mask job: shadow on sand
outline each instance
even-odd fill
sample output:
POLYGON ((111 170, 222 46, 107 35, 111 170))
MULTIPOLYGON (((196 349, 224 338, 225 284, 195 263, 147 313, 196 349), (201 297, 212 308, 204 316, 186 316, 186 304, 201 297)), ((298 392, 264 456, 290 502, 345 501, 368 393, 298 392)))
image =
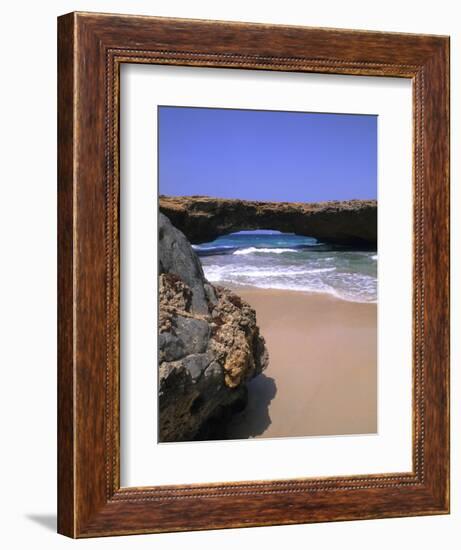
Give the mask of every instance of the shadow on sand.
POLYGON ((277 391, 276 385, 274 379, 263 374, 260 374, 248 384, 248 403, 246 408, 239 414, 234 417, 227 426, 226 431, 226 439, 246 439, 262 435, 267 429, 271 423, 269 412, 269 404, 275 396, 277 391))

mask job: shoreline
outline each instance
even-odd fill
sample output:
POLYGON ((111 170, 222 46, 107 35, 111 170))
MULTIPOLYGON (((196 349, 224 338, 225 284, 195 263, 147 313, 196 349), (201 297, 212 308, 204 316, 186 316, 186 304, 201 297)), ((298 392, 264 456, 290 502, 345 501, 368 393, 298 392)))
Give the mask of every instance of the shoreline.
POLYGON ((221 286, 230 289, 236 294, 257 293, 279 293, 277 292, 296 295, 319 296, 339 301, 353 304, 378 305, 378 300, 374 301, 362 301, 345 298, 339 295, 329 292, 318 290, 307 290, 270 288, 266 288, 248 285, 229 284, 229 283, 224 284, 219 281, 208 281, 214 286, 221 286))
POLYGON ((266 370, 248 384, 248 404, 246 409, 231 420, 227 430, 227 439, 245 439, 255 437, 294 437, 330 435, 372 434, 377 432, 377 303, 348 301, 328 293, 257 288, 248 286, 226 285, 255 309, 259 328, 269 352, 269 364, 266 370))

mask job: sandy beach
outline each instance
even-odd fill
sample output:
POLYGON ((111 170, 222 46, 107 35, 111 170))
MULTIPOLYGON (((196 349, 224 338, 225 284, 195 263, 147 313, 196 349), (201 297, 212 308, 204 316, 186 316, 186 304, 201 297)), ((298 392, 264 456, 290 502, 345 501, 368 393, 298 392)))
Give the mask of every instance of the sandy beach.
POLYGON ((227 435, 229 439, 253 437, 286 437, 326 435, 375 433, 377 429, 377 304, 350 302, 325 294, 275 290, 245 289, 233 289, 256 310, 258 324, 266 342, 270 357, 268 369, 249 383, 249 402, 245 411, 233 420, 227 435))

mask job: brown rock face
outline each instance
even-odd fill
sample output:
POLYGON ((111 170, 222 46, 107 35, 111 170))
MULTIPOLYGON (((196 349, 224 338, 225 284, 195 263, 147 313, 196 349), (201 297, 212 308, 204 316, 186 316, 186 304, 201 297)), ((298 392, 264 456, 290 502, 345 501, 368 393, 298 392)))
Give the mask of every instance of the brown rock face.
POLYGON ((171 221, 194 244, 211 241, 222 235, 242 230, 268 229, 314 237, 321 241, 341 244, 376 245, 377 239, 377 200, 367 200, 336 201, 317 203, 294 203, 249 201, 196 196, 176 197, 160 196, 159 205, 161 210, 171 221))
POLYGON ((160 213, 159 236, 159 431, 159 441, 183 441, 213 437, 213 431, 236 411, 246 406, 246 382, 261 372, 268 364, 268 354, 256 323, 256 312, 245 302, 230 290, 211 285, 206 281, 199 261, 184 235, 170 224, 168 219, 160 213))

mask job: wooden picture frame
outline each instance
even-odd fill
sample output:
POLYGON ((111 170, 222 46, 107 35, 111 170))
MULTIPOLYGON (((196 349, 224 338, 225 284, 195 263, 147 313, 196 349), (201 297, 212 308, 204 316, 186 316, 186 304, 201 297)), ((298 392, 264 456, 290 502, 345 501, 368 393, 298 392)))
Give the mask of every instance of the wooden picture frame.
POLYGON ((71 537, 92 537, 113 535, 438 514, 449 513, 449 37, 190 20, 84 13, 71 13, 58 19, 58 144, 59 148, 58 177, 58 532, 71 537), (119 71, 121 63, 135 63, 234 68, 411 78, 413 83, 414 140, 413 379, 413 470, 401 473, 199 485, 120 488, 119 397, 119 71))

